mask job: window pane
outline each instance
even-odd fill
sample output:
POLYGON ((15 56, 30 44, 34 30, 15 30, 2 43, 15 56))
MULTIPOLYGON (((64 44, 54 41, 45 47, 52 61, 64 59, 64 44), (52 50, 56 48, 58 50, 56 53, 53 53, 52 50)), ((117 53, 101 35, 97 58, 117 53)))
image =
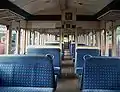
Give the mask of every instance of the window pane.
POLYGON ((6 54, 6 51, 7 47, 6 49, 7 45, 7 27, 3 25, 0 25, 0 54, 6 54))
POLYGON ((116 47, 116 52, 117 50, 116 54, 117 52, 117 56, 120 56, 120 27, 117 27, 116 34, 117 38, 116 36, 116 42, 117 40, 116 44, 117 42, 116 47))
POLYGON ((16 37, 17 33, 14 29, 12 32, 12 44, 11 48, 12 46, 11 53, 11 54, 15 54, 16 46, 16 37))
POLYGON ((25 30, 21 29, 20 36, 20 54, 24 54, 24 49, 25 51, 24 47, 25 49, 24 45, 25 47, 25 30))

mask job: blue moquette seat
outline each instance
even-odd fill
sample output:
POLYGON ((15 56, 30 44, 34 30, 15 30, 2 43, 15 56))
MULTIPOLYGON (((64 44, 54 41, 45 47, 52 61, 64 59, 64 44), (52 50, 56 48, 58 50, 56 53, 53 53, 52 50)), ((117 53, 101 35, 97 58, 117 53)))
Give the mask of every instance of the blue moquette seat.
MULTIPOLYGON (((50 46, 60 46, 60 42, 56 41, 57 42, 45 42, 45 45, 50 46)), ((62 60, 64 60, 64 42, 62 42, 61 55, 62 60)))
POLYGON ((25 56, 23 55, 19 56, 9 55, 7 56, 0 56, 0 92, 53 92, 56 86, 53 67, 52 63, 52 59, 50 57, 46 56, 29 56, 31 55, 25 56))
POLYGON ((83 84, 83 92, 120 92, 120 60, 119 58, 101 57, 91 57, 93 58, 88 58, 85 63, 84 69, 83 84))
POLYGON ((71 55, 73 59, 74 62, 75 60, 75 42, 72 42, 71 45, 71 55))
POLYGON ((33 54, 40 55, 38 54, 42 55, 40 54, 44 55, 48 54, 53 56, 53 60, 54 72, 56 75, 60 76, 61 72, 61 60, 60 51, 60 47, 58 46, 28 46, 27 52, 28 56, 29 54, 33 54))
POLYGON ((62 60, 64 60, 64 42, 62 42, 62 60))
POLYGON ((76 51, 76 55, 75 66, 75 72, 77 75, 81 75, 83 72, 84 59, 83 58, 84 55, 99 56, 100 56, 100 49, 97 47, 93 47, 83 46, 81 47, 77 47, 76 51))
MULTIPOLYGON (((71 55, 73 59, 74 62, 75 60, 75 55, 76 51, 75 48, 76 50, 75 42, 72 42, 70 46, 71 46, 70 53, 71 51, 71 55)), ((78 46, 87 46, 84 44, 78 44, 78 46)))

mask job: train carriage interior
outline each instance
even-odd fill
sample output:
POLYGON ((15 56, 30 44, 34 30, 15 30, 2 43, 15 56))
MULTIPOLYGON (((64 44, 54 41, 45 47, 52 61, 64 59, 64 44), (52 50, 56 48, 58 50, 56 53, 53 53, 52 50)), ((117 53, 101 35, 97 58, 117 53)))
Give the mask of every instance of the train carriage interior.
POLYGON ((1 0, 0 7, 0 92, 120 92, 120 0, 1 0))

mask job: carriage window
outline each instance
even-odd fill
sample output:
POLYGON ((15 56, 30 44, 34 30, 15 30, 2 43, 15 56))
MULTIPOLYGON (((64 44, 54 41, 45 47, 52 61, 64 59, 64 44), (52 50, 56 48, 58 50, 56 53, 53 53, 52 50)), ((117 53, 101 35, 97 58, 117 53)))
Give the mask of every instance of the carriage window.
POLYGON ((0 25, 0 54, 6 54, 7 46, 7 27, 3 25, 0 25))
POLYGON ((116 33, 116 37, 117 37, 116 39, 117 43, 116 41, 117 45, 116 43, 116 50, 117 48, 116 52, 117 50, 117 56, 120 56, 120 27, 117 27, 116 33))
POLYGON ((12 46, 11 50, 11 54, 15 54, 16 46, 16 36, 17 32, 14 30, 12 30, 12 44, 11 48, 12 46))

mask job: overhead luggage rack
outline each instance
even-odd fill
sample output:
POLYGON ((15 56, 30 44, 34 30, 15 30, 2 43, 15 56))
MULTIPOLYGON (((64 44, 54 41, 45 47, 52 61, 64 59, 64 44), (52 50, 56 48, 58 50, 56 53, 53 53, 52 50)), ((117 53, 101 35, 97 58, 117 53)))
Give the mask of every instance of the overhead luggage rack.
POLYGON ((99 20, 103 20, 110 21, 119 20, 120 18, 120 10, 111 10, 109 11, 97 18, 99 20))
MULTIPOLYGON (((27 30, 31 30, 32 31, 33 30, 34 32, 34 30, 42 34, 44 33, 45 34, 51 34, 56 35, 61 33, 59 32, 63 29, 50 28, 27 28, 27 30)), ((24 28, 23 27, 23 29, 24 29, 24 28)))
POLYGON ((18 21, 25 19, 24 17, 8 9, 0 9, 0 20, 4 20, 9 21, 13 20, 18 21))

